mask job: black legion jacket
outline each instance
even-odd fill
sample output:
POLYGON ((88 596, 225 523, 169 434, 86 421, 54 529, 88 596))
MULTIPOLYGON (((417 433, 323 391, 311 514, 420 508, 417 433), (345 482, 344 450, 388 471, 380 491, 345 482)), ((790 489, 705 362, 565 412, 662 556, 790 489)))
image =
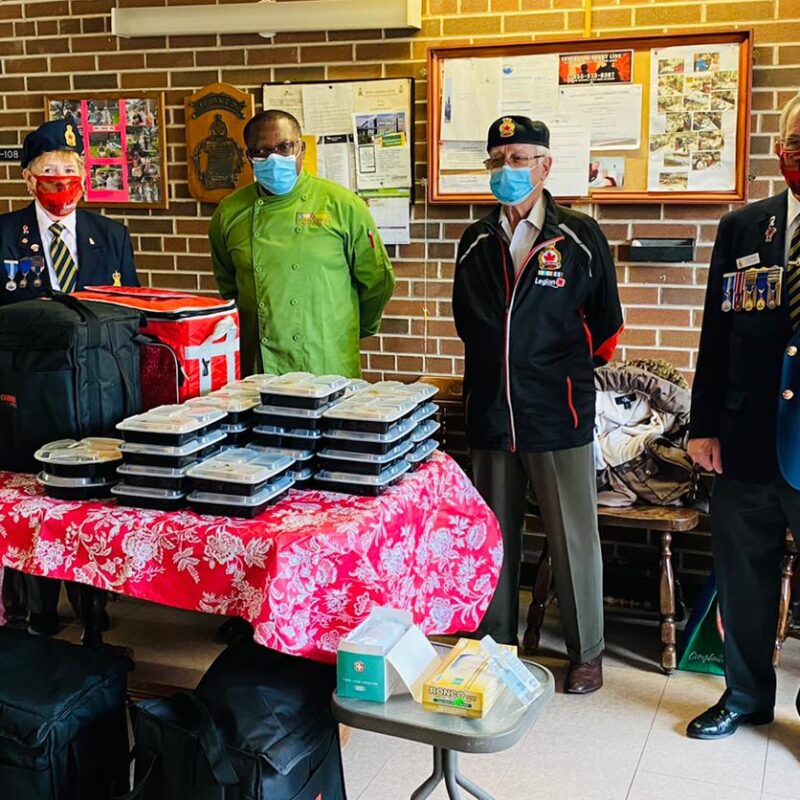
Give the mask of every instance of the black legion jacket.
POLYGON ((594 219, 556 204, 547 191, 544 227, 516 276, 507 238, 500 227, 500 206, 465 231, 458 248, 453 294, 453 312, 458 334, 464 342, 466 359, 464 383, 468 440, 471 448, 530 452, 560 450, 584 445, 592 441, 595 409, 594 366, 607 362, 613 354, 623 324, 614 264, 606 238, 594 219))

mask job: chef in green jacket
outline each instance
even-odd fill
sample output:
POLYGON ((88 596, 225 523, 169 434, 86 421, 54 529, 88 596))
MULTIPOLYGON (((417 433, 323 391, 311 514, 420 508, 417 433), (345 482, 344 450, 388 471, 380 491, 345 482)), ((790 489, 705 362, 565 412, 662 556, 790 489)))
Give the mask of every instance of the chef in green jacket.
POLYGON ((286 112, 268 109, 252 118, 244 129, 244 140, 257 182, 238 190, 222 201, 211 219, 209 236, 215 277, 222 297, 236 300, 241 322, 241 360, 243 374, 300 371, 356 377, 360 375, 359 339, 378 333, 383 309, 393 293, 394 277, 390 261, 367 206, 358 196, 337 184, 302 171, 305 149, 298 120, 286 112))

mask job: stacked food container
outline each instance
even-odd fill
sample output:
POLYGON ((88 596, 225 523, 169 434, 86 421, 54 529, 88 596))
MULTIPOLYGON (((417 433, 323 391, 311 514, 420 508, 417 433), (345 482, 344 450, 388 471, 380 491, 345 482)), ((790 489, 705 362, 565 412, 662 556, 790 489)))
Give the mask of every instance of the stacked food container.
POLYGON ((323 413, 324 425, 321 448, 318 454, 321 469, 315 474, 315 481, 321 488, 353 494, 376 496, 395 483, 406 473, 426 460, 438 445, 432 437, 440 425, 433 418, 438 407, 429 400, 436 394, 436 388, 425 383, 406 384, 388 381, 376 384, 336 404, 323 413))
POLYGON ((340 376, 316 376, 310 373, 298 372, 280 376, 266 375, 258 376, 255 382, 259 390, 262 404, 255 409, 257 423, 253 430, 254 447, 266 454, 290 456, 295 462, 292 475, 298 488, 309 487, 316 468, 315 456, 322 438, 323 414, 349 392, 362 387, 363 382, 354 382, 340 376))
POLYGON ((56 441, 45 445, 36 452, 34 458, 43 466, 37 480, 44 486, 46 494, 57 499, 80 500, 108 497, 117 481, 116 470, 122 461, 120 447, 123 443, 116 439, 93 437, 78 441, 70 439, 56 441))
POLYGON ((228 385, 205 396, 187 401, 186 405, 210 405, 225 411, 226 415, 220 426, 227 436, 226 443, 233 445, 244 445, 252 439, 252 429, 255 423, 254 409, 259 405, 260 401, 258 389, 253 382, 241 381, 228 385))
POLYGON ((259 452, 253 449, 229 448, 221 453, 191 467, 187 473, 193 490, 188 496, 188 501, 193 510, 206 514, 252 518, 262 513, 270 505, 279 501, 294 484, 293 478, 288 474, 295 461, 289 456, 259 452))
POLYGON ((193 404, 160 406, 142 414, 127 418, 117 425, 125 441, 120 447, 123 463, 116 471, 124 480, 111 490, 121 504, 128 506, 172 510, 182 507, 186 502, 188 469, 218 451, 226 439, 226 434, 220 427, 228 415, 226 411, 212 404, 191 403, 193 404))

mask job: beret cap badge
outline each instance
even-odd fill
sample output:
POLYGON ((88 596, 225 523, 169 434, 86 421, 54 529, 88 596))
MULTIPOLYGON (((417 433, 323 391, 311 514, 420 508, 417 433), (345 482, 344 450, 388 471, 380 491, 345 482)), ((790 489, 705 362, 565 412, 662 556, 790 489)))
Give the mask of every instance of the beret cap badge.
POLYGON ((507 117, 502 119, 502 121, 499 127, 499 135, 503 138, 509 138, 514 135, 516 127, 515 122, 510 118, 507 117))
POLYGON ((65 129, 65 135, 64 133, 65 142, 68 146, 72 147, 76 147, 76 138, 74 130, 72 125, 67 125, 65 129))

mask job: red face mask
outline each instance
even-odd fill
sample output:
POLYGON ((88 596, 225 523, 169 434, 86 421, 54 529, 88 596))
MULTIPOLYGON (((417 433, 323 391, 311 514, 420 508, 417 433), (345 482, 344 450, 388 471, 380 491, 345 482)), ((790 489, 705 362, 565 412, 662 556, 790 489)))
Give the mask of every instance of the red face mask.
POLYGON ((38 175, 36 179, 36 186, 35 195, 44 209, 56 216, 63 217, 74 211, 83 194, 83 178, 78 175, 52 176, 38 175))
POLYGON ((780 168, 786 182, 790 190, 796 196, 800 197, 800 150, 782 150, 780 154, 780 168))

